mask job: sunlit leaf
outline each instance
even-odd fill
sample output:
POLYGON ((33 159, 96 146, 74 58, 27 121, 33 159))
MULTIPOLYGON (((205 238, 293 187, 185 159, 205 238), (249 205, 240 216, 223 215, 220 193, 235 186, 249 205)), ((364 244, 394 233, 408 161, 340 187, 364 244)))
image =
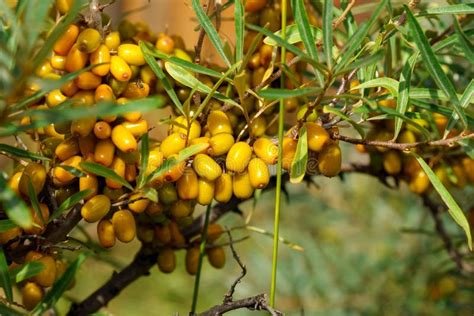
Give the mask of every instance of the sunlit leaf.
POLYGON ((303 179, 305 175, 308 158, 308 152, 307 133, 306 126, 303 125, 299 131, 298 136, 299 136, 296 150, 294 158, 291 165, 290 174, 290 183, 300 183, 303 179))
POLYGON ((326 61, 329 69, 333 68, 332 67, 332 60, 333 38, 332 26, 333 12, 333 0, 324 0, 323 9, 322 20, 323 42, 323 47, 326 58, 326 61))
POLYGON ((473 14, 474 12, 474 4, 470 3, 472 4, 456 4, 447 6, 433 7, 423 10, 418 14, 420 15, 432 15, 453 14, 473 14))
POLYGON ((133 191, 133 187, 122 177, 115 172, 115 171, 97 163, 93 162, 81 162, 80 167, 87 172, 97 175, 101 176, 108 179, 120 184, 133 191))
POLYGON ((371 80, 363 83, 352 88, 350 89, 352 90, 356 90, 368 88, 382 87, 388 90, 389 92, 392 96, 397 97, 398 95, 399 83, 397 80, 390 78, 386 77, 382 77, 380 78, 373 79, 371 80))
POLYGON ((89 190, 85 190, 77 192, 72 195, 62 202, 58 209, 54 211, 52 215, 50 216, 50 220, 52 220, 58 218, 64 212, 72 208, 91 193, 92 193, 92 190, 88 189, 89 190))
POLYGON ((16 283, 19 283, 32 277, 44 270, 45 266, 44 264, 38 261, 32 261, 26 263, 19 267, 15 268, 10 271, 10 280, 16 283))
POLYGON ((260 90, 257 94, 261 97, 269 100, 274 99, 287 98, 298 97, 308 95, 313 95, 321 92, 322 88, 311 87, 313 88, 299 88, 295 89, 273 88, 268 88, 260 90))
POLYGON ((242 0, 235 0, 234 16, 235 32, 236 37, 235 46, 235 61, 239 61, 243 59, 244 37, 245 16, 244 11, 242 0))

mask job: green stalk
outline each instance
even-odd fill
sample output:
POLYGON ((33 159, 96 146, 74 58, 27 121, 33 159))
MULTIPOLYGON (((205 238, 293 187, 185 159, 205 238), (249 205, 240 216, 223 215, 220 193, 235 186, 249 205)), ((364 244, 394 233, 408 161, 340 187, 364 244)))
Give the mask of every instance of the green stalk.
MULTIPOLYGON (((277 179, 275 193, 274 231, 273 244, 272 273, 271 278, 270 301, 270 306, 274 308, 275 302, 277 266, 278 260, 279 232, 279 225, 281 204, 282 168, 283 144, 284 116, 284 100, 282 97, 279 104, 279 120, 278 135, 279 145, 277 169, 277 179)), ((287 0, 281 0, 281 8, 282 6, 281 15, 282 24, 281 33, 282 39, 286 40, 287 0)), ((281 49, 281 64, 283 65, 286 61, 286 50, 283 46, 281 49)), ((284 88, 285 78, 283 71, 279 82, 282 88, 284 88)))
POLYGON ((205 220, 202 235, 201 233, 200 253, 198 263, 198 267, 195 280, 193 294, 193 298, 191 310, 190 315, 195 315, 198 299, 199 288, 202 265, 203 260, 207 241, 207 234, 209 221, 211 210, 211 204, 209 204, 206 209, 205 220))

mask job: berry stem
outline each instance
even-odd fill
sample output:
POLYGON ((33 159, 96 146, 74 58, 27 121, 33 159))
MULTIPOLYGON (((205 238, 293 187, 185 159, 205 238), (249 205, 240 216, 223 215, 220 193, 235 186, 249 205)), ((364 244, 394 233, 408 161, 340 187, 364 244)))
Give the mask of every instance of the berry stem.
MULTIPOLYGON (((280 99, 279 107, 278 136, 279 144, 277 168, 277 177, 275 195, 274 229, 273 246, 272 271, 271 279, 270 298, 270 306, 275 307, 276 280, 278 257, 279 235, 279 226, 281 203, 282 171, 283 141, 284 119, 284 98, 280 99)), ((281 0, 281 5, 282 9, 281 14, 282 25, 281 32, 282 39, 285 40, 286 36, 287 4, 287 0, 281 0)), ((286 61, 286 50, 283 46, 281 49, 281 64, 283 65, 286 61)), ((285 85, 285 77, 283 71, 280 78, 280 84, 283 89, 285 85)))
POLYGON ((207 234, 211 210, 212 208, 210 203, 207 207, 203 229, 201 236, 202 236, 200 246, 200 251, 197 271, 194 285, 192 305, 190 315, 195 315, 198 299, 199 288, 201 272, 204 255, 207 241, 207 234))

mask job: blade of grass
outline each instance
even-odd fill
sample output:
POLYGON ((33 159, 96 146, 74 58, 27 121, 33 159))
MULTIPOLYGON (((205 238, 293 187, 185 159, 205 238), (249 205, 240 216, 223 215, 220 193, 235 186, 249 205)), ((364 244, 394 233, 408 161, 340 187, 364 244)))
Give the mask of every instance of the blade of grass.
POLYGON ((202 7, 199 0, 192 0, 192 7, 196 14, 201 27, 204 29, 209 39, 227 66, 231 67, 232 64, 225 53, 223 44, 219 36, 210 19, 205 12, 202 7))

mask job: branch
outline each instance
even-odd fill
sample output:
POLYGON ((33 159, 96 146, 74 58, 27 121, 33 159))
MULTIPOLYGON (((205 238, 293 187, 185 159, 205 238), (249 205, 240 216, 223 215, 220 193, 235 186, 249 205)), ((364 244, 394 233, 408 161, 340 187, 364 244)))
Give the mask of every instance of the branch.
POLYGON ((227 233, 229 237, 229 242, 233 257, 240 267, 241 269, 241 273, 238 278, 234 281, 229 290, 225 295, 224 298, 223 302, 224 304, 228 304, 232 302, 233 300, 233 296, 236 287, 246 275, 247 271, 246 267, 242 262, 234 247, 233 242, 232 236, 229 230, 227 230, 227 233))
POLYGON ((272 316, 279 316, 284 314, 279 311, 272 309, 268 304, 268 299, 266 294, 260 294, 255 296, 235 301, 229 303, 225 303, 221 305, 217 305, 208 310, 196 315, 199 316, 216 316, 221 315, 230 311, 246 308, 253 311, 265 311, 269 312, 272 316))
POLYGON ((451 259, 455 264, 457 268, 460 272, 465 272, 469 274, 474 274, 474 266, 463 261, 462 255, 455 246, 452 241, 447 231, 441 218, 440 217, 442 210, 441 206, 430 199, 427 195, 422 195, 424 205, 429 209, 433 219, 435 223, 435 228, 438 234, 442 240, 445 248, 448 254, 451 259))
POLYGON ((443 147, 450 147, 457 142, 464 139, 474 139, 474 133, 470 133, 465 135, 460 135, 450 138, 432 141, 424 141, 409 143, 397 143, 390 141, 383 141, 362 139, 358 139, 334 133, 334 134, 330 136, 334 139, 354 144, 360 144, 370 146, 384 147, 388 148, 402 151, 422 146, 443 147))

